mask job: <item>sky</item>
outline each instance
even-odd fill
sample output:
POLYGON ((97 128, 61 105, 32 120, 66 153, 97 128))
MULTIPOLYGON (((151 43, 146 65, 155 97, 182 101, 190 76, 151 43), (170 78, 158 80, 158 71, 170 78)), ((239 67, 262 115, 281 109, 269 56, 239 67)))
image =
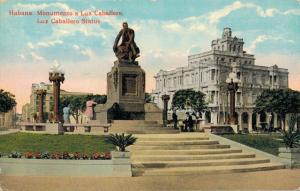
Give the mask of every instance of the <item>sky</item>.
MULTIPOLYGON (((244 50, 255 55, 257 65, 270 66, 276 64, 280 67, 289 69, 289 87, 296 90, 300 90, 300 0, 242 0, 238 1, 226 0, 92 0, 88 1, 82 0, 63 0, 59 1, 51 0, 0 0, 0 88, 15 94, 17 102, 17 111, 21 112, 22 105, 28 102, 32 83, 48 82, 48 71, 54 62, 59 62, 64 68, 66 79, 61 88, 68 91, 97 93, 98 94, 106 94, 106 73, 110 71, 116 58, 112 50, 113 42, 121 27, 122 22, 127 21, 130 28, 135 29, 135 41, 141 51, 141 56, 138 60, 140 65, 146 72, 146 91, 150 92, 155 88, 154 76, 160 69, 169 70, 187 65, 187 59, 188 55, 210 50, 210 44, 213 39, 220 38, 224 27, 231 27, 233 35, 244 39, 244 50), (38 24, 36 20, 57 19, 61 17, 39 16, 35 13, 42 10, 46 11, 85 12, 101 10, 121 12, 120 16, 89 16, 85 18, 100 20, 100 24, 38 24), (20 11, 32 11, 34 15, 30 16, 9 16, 9 10, 20 11)), ((85 17, 73 16, 69 19, 81 19, 85 17)))

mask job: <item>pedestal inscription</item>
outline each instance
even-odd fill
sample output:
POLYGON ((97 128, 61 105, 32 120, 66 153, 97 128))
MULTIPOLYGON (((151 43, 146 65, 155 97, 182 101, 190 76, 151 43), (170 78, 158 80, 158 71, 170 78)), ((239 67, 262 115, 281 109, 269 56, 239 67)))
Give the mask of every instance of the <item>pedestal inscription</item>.
POLYGON ((122 95, 135 96, 137 96, 137 75, 133 74, 124 74, 122 77, 122 95))

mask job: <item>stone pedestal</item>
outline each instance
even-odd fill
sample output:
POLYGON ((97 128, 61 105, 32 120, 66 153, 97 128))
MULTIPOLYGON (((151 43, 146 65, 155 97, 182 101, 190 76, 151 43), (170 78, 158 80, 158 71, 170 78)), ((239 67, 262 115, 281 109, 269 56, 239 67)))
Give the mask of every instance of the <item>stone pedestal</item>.
POLYGON ((137 62, 132 63, 124 61, 123 62, 115 61, 111 71, 107 75, 107 104, 100 104, 95 107, 96 120, 98 120, 102 123, 106 123, 112 120, 128 120, 132 119, 137 120, 145 120, 145 73, 143 69, 139 66, 137 62))

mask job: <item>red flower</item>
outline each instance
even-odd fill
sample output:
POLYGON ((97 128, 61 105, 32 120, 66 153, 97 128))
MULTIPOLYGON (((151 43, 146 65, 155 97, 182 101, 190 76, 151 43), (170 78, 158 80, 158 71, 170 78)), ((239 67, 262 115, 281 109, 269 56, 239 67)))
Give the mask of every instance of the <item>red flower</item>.
POLYGON ((33 158, 33 155, 35 155, 31 152, 28 152, 24 153, 25 158, 29 159, 33 158))
POLYGON ((41 159, 42 158, 41 153, 37 152, 35 154, 34 152, 34 157, 37 159, 41 159))

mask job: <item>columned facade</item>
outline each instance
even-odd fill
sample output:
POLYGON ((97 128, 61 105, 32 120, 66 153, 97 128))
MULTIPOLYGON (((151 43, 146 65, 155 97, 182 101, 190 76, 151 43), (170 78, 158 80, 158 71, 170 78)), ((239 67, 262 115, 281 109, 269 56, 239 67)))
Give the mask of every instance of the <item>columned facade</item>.
MULTIPOLYGON (((200 91, 206 94, 206 100, 208 104, 209 111, 202 115, 203 121, 207 123, 219 124, 228 123, 227 118, 229 111, 229 94, 225 80, 227 79, 230 72, 234 71, 241 82, 239 88, 235 94, 235 110, 238 115, 235 121, 239 123, 241 129, 247 129, 251 131, 261 127, 261 122, 267 122, 269 119, 268 114, 264 115, 266 121, 261 121, 260 116, 253 111, 254 105, 256 99, 264 89, 279 88, 288 88, 288 70, 268 63, 273 66, 261 66, 255 65, 255 59, 254 55, 246 53, 243 48, 244 43, 242 38, 233 37, 230 28, 224 28, 221 38, 212 41, 210 51, 188 56, 188 65, 185 67, 180 67, 170 71, 160 70, 155 76, 156 86, 152 93, 155 102, 161 108, 163 108, 163 102, 160 97, 165 94, 170 96, 169 112, 174 94, 178 90, 191 88, 197 91, 200 91), (238 63, 234 67, 233 63, 238 63)), ((274 126, 277 121, 274 116, 274 126)))

